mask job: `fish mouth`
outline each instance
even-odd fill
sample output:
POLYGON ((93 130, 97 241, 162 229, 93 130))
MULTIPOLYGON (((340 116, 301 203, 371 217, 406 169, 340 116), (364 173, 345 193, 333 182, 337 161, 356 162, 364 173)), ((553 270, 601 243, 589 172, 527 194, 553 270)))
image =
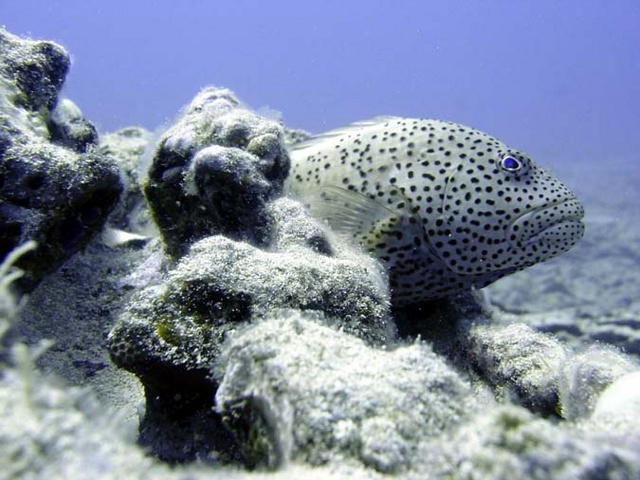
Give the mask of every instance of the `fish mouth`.
POLYGON ((508 230, 508 239, 512 247, 517 248, 529 247, 538 245, 563 244, 567 247, 562 250, 567 250, 581 239, 584 233, 584 208, 578 199, 574 197, 568 199, 547 203, 524 213, 513 221, 508 230))

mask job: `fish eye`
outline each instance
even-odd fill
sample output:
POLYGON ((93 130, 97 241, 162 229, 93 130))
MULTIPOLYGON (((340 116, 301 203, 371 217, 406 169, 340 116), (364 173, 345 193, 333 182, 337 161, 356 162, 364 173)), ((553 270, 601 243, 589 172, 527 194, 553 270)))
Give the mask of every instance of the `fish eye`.
POLYGON ((506 155, 501 158, 499 163, 500 167, 505 170, 509 172, 516 172, 522 168, 522 162, 514 157, 510 155, 506 155))

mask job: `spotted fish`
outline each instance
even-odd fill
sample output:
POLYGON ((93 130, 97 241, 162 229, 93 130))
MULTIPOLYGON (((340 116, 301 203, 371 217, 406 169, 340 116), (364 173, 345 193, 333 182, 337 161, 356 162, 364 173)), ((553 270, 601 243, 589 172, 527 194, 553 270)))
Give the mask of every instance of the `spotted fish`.
POLYGON ((288 182, 290 192, 304 201, 316 215, 327 220, 336 230, 353 238, 382 261, 388 270, 394 304, 398 306, 445 297, 474 287, 481 288, 506 275, 565 252, 577 243, 584 233, 583 206, 571 190, 535 164, 525 153, 511 148, 490 135, 459 124, 438 120, 385 117, 359 123, 314 137, 294 146, 291 151, 292 169, 288 182))

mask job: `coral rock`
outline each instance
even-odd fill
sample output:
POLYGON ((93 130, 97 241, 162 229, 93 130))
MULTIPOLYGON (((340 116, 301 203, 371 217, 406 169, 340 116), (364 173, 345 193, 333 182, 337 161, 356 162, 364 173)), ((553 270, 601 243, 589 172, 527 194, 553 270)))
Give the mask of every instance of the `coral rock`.
POLYGON ((122 189, 117 168, 111 159, 94 151, 91 147, 96 138, 95 130, 89 122, 83 119, 78 109, 69 101, 58 102, 58 95, 68 68, 68 56, 60 46, 49 42, 36 42, 19 39, 0 29, 0 259, 16 246, 34 239, 39 245, 37 249, 21 258, 18 266, 27 272, 18 282, 23 291, 33 289, 40 279, 81 248, 101 229, 107 216, 115 204, 122 189))
POLYGON ((289 169, 289 158, 285 147, 284 128, 277 122, 263 118, 243 108, 230 91, 224 89, 206 88, 189 105, 181 119, 164 134, 155 153, 144 189, 153 217, 157 224, 170 255, 178 257, 185 253, 191 243, 208 235, 223 234, 235 239, 247 240, 258 245, 264 242, 260 228, 264 223, 264 207, 267 201, 281 193, 283 183, 289 169))

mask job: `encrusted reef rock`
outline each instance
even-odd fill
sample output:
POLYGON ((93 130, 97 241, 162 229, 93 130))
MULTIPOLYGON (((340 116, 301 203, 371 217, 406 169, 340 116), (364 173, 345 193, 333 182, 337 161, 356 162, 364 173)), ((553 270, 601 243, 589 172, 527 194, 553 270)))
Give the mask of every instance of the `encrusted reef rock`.
POLYGON ((48 124, 51 141, 55 143, 69 148, 75 151, 83 153, 98 142, 98 134, 95 126, 84 117, 79 109, 73 102, 68 99, 60 99, 56 107, 52 112, 48 124))
POLYGON ((507 404, 493 407, 474 417, 436 445, 432 443, 422 444, 419 454, 422 461, 408 478, 535 479, 631 479, 640 476, 640 465, 636 451, 640 445, 638 436, 625 433, 612 434, 601 430, 591 423, 581 426, 552 422, 535 415, 521 407, 507 404))
POLYGON ((14 96, 13 103, 18 107, 24 109, 24 114, 36 113, 42 110, 50 112, 54 109, 57 103, 59 93, 69 69, 70 61, 68 55, 62 47, 52 42, 25 40, 10 34, 3 29, 0 32, 0 46, 2 50, 0 70, 5 81, 9 82, 16 88, 11 92, 14 96))
MULTIPOLYGON (((602 404, 599 405, 601 394, 620 379, 637 377, 639 366, 637 362, 628 357, 621 355, 619 351, 609 346, 596 344, 573 357, 572 361, 564 364, 561 373, 558 377, 558 390, 562 417, 571 420, 578 420, 590 417, 597 407, 602 413, 602 404)), ((634 389, 630 384, 626 392, 618 392, 618 402, 615 414, 625 417, 624 404, 634 405, 632 399, 637 398, 640 392, 639 383, 634 389)), ((636 399, 634 408, 640 409, 640 404, 636 399)))
POLYGON ((175 257, 185 253, 189 244, 202 237, 214 234, 223 234, 234 239, 245 240, 257 244, 264 243, 263 234, 258 227, 264 224, 264 209, 267 202, 282 192, 282 186, 289 169, 290 162, 285 148, 283 127, 275 121, 262 118, 243 108, 231 92, 225 89, 206 88, 195 97, 178 122, 167 131, 160 141, 154 156, 144 188, 153 217, 159 228, 169 254, 175 257))
MULTIPOLYGON (((210 378, 209 371, 216 361, 228 334, 277 308, 296 308, 324 312, 334 327, 356 334, 374 343, 382 344, 393 339, 394 330, 389 322, 386 292, 376 270, 369 270, 354 258, 330 258, 309 249, 294 251, 267 252, 222 236, 211 236, 196 242, 185 257, 168 273, 165 283, 146 288, 135 297, 110 334, 109 341, 113 359, 118 365, 136 373, 144 384, 147 398, 147 416, 143 425, 143 441, 153 442, 157 452, 166 457, 171 448, 155 444, 168 432, 177 437, 177 427, 170 427, 161 412, 172 412, 173 417, 189 417, 198 412, 215 424, 215 418, 209 418, 217 383, 210 378)), ((200 448, 212 448, 211 444, 195 446, 192 453, 203 454, 200 448)), ((186 439, 181 439, 183 452, 189 447, 186 439)))
POLYGON ((477 322, 470 326, 466 334, 461 336, 469 359, 483 373, 487 380, 500 389, 503 394, 512 401, 516 401, 528 407, 532 411, 551 414, 558 409, 558 384, 563 368, 568 361, 569 353, 565 347, 549 335, 537 332, 522 324, 513 324, 502 328, 477 322))
POLYGON ((81 248, 101 229, 107 216, 117 201, 122 188, 117 167, 108 157, 97 153, 93 147, 97 138, 95 128, 83 118, 77 107, 69 100, 59 100, 59 93, 69 66, 68 54, 59 46, 50 42, 21 40, 0 28, 0 258, 4 258, 14 247, 34 239, 38 244, 38 249, 20 258, 19 265, 27 274, 18 282, 23 290, 31 290, 43 275, 55 269, 59 264, 81 248))
MULTIPOLYGON (((199 94, 176 125, 162 137, 153 159, 144 191, 172 262, 163 282, 140 290, 109 335, 109 346, 115 363, 137 374, 146 388, 147 408, 140 439, 163 458, 178 461, 196 457, 205 458, 227 441, 212 402, 219 382, 209 372, 218 359, 228 334, 270 314, 277 308, 320 311, 326 323, 360 338, 372 345, 384 345, 395 340, 395 329, 390 319, 387 281, 377 261, 348 247, 312 217, 299 202, 279 196, 288 167, 282 127, 243 108, 229 91, 209 88, 199 94)), ((236 453, 228 450, 218 454, 235 458, 236 453)))
POLYGON ((217 407, 225 423, 240 440, 251 463, 275 467, 291 461, 304 461, 315 465, 354 459, 383 473, 400 473, 419 463, 418 446, 441 435, 477 410, 479 402, 470 385, 424 343, 416 343, 388 351, 368 347, 361 339, 321 324, 321 320, 308 313, 284 312, 233 335, 226 345, 217 373, 221 383, 216 395, 217 407))
POLYGON ((157 231, 150 216, 148 206, 143 194, 141 184, 146 175, 145 167, 146 154, 149 149, 153 137, 152 133, 140 127, 128 127, 117 131, 101 135, 98 149, 99 153, 113 158, 120 169, 124 188, 118 204, 109 217, 109 224, 118 229, 143 235, 156 235, 157 231))

